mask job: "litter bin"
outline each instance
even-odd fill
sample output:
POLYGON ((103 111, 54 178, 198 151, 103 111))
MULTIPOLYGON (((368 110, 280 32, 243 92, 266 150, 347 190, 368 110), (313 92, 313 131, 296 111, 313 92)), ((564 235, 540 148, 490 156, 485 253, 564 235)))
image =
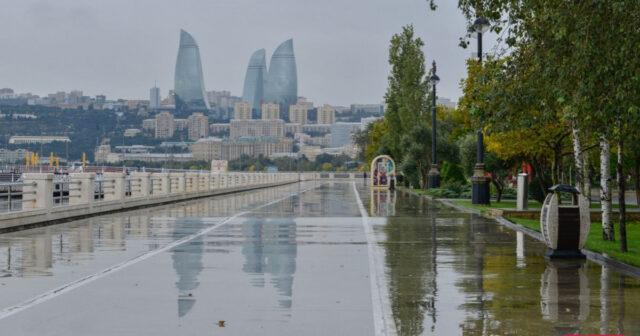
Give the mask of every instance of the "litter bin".
POLYGON ((581 251, 589 234, 590 224, 589 204, 587 199, 581 196, 578 190, 572 186, 560 184, 549 188, 550 192, 546 197, 541 210, 541 229, 544 240, 550 251, 544 256, 550 259, 559 258, 571 258, 584 259, 585 255, 581 251), (570 193, 574 197, 579 199, 578 206, 570 205, 561 205, 560 193, 570 193))

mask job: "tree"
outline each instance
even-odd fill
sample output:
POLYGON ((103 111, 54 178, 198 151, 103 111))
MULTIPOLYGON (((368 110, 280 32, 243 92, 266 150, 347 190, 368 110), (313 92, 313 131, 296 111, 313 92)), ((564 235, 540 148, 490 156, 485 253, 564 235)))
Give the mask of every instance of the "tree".
MULTIPOLYGON (((427 189, 428 174, 431 164, 431 153, 432 149, 431 140, 431 136, 432 132, 430 124, 426 122, 422 122, 404 135, 401 140, 401 144, 405 151, 405 155, 402 159, 400 167, 410 183, 415 186, 422 185, 422 189, 427 189)), ((437 123, 437 149, 436 156, 440 161, 445 160, 455 164, 459 162, 459 150, 457 145, 449 139, 449 133, 445 133, 446 124, 442 123, 437 123)))
MULTIPOLYGON (((601 197, 603 216, 603 240, 614 240, 614 229, 611 214, 611 194, 608 164, 610 157, 610 141, 624 138, 622 125, 633 119, 637 120, 640 61, 635 53, 640 42, 640 36, 637 32, 637 23, 640 18, 640 3, 636 1, 614 0, 609 1, 587 0, 578 2, 527 0, 490 0, 479 2, 472 0, 460 0, 459 5, 470 22, 475 15, 487 17, 493 25, 492 29, 497 32, 506 27, 504 40, 510 49, 510 66, 515 69, 536 68, 535 77, 520 82, 538 83, 538 90, 544 90, 548 95, 539 103, 564 105, 561 109, 548 109, 553 112, 561 110, 571 127, 574 143, 574 154, 579 186, 585 195, 590 194, 586 165, 582 139, 590 134, 596 134, 600 143, 601 197)), ((534 85, 526 86, 535 89, 534 85)))
POLYGON ((386 144, 393 157, 397 159, 403 158, 405 152, 401 144, 401 137, 421 122, 423 118, 422 112, 426 111, 429 86, 426 80, 425 59, 422 49, 424 43, 421 39, 414 36, 413 25, 403 27, 402 33, 392 36, 389 52, 389 63, 391 67, 391 73, 388 77, 389 86, 385 95, 385 100, 388 106, 385 115, 385 124, 387 132, 387 139, 386 144))

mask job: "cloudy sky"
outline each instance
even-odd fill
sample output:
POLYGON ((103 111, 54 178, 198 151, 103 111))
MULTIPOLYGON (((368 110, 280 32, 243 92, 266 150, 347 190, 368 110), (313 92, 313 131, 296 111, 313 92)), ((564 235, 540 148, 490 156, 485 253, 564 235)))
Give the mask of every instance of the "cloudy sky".
MULTIPOLYGON (((18 93, 29 92, 41 95, 57 91, 83 90, 86 95, 106 94, 108 98, 148 98, 149 90, 156 80, 164 97, 172 86, 180 27, 190 32, 199 44, 207 90, 229 90, 235 95, 241 95, 246 66, 252 51, 266 47, 268 59, 278 44, 293 37, 297 62, 299 95, 307 97, 317 104, 348 105, 352 103, 380 103, 386 90, 389 67, 387 60, 389 41, 393 34, 400 32, 403 25, 413 24, 417 35, 426 42, 424 50, 429 64, 435 57, 441 82, 438 88, 439 96, 456 99, 460 96, 459 82, 465 74, 464 62, 473 50, 458 47, 458 38, 465 33, 465 21, 453 0, 440 0, 438 11, 429 11, 426 0, 129 0, 22 0, 4 2, 0 17, 0 87, 11 87, 18 93)), ((475 39, 471 48, 475 50, 475 39)))

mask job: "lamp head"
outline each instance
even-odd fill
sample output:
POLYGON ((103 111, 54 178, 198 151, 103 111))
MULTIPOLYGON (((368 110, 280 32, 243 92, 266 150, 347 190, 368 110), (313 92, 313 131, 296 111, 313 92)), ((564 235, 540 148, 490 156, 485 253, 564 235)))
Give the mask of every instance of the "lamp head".
POLYGON ((473 26, 473 30, 477 33, 484 33, 489 30, 490 26, 489 22, 486 18, 482 17, 478 17, 474 22, 472 28, 473 26))

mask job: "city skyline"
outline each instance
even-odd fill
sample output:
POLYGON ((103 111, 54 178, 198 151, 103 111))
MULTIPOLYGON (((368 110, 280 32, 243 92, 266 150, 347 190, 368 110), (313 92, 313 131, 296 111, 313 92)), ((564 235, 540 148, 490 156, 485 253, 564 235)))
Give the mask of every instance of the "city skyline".
MULTIPOLYGON (((179 29, 183 28, 198 38, 207 90, 228 90, 237 96, 241 95, 248 56, 261 46, 273 46, 288 38, 295 38, 299 79, 299 94, 318 104, 347 105, 353 103, 381 103, 386 89, 389 67, 387 61, 389 40, 404 25, 414 23, 417 35, 424 39, 427 60, 437 59, 442 80, 438 90, 443 96, 456 100, 460 96, 459 81, 465 74, 464 62, 473 50, 458 48, 458 39, 466 30, 465 21, 454 4, 442 2, 436 12, 430 11, 424 1, 405 1, 402 6, 384 2, 302 4, 292 1, 280 1, 276 7, 253 1, 206 3, 194 0, 191 6, 172 4, 158 6, 152 1, 127 2, 86 3, 65 0, 56 2, 44 1, 28 1, 5 4, 6 10, 0 16, 0 28, 14 33, 3 37, 5 50, 0 59, 1 87, 11 87, 17 92, 30 92, 41 96, 51 92, 80 89, 90 96, 102 94, 112 98, 147 99, 150 88, 156 81, 163 98, 173 86, 173 69, 175 65, 175 46, 179 38, 179 29), (241 18, 238 26, 232 18, 241 18), (141 19, 147 24, 138 25, 141 19)), ((485 44, 493 45, 489 39, 485 44)))

